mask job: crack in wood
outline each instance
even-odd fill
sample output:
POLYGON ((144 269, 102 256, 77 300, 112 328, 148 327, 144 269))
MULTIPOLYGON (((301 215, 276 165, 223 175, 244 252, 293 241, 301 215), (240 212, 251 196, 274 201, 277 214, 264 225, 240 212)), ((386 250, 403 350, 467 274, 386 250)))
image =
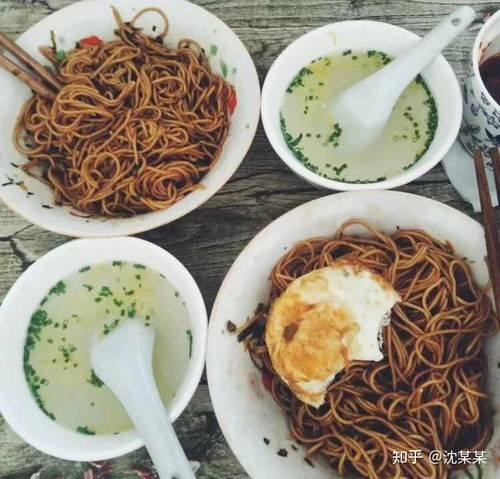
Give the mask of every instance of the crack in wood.
POLYGON ((0 241, 9 241, 9 240, 14 238, 18 235, 30 228, 34 226, 30 224, 29 224, 25 226, 16 231, 12 234, 5 236, 0 236, 0 241))
POLYGON ((32 260, 29 260, 26 253, 22 251, 22 250, 18 244, 16 239, 15 237, 11 237, 8 241, 10 245, 14 255, 16 256, 21 263, 21 267, 23 271, 27 269, 33 262, 32 260))
POLYGON ((314 194, 320 192, 315 188, 311 186, 309 187, 300 187, 286 188, 280 189, 278 188, 271 191, 259 191, 252 195, 250 195, 257 199, 266 198, 271 196, 275 196, 301 194, 314 194))
POLYGON ((265 176, 271 176, 274 174, 281 174, 288 173, 288 171, 283 169, 283 167, 262 171, 252 172, 245 175, 240 175, 236 174, 236 176, 227 184, 233 184, 244 181, 254 179, 258 177, 265 176))

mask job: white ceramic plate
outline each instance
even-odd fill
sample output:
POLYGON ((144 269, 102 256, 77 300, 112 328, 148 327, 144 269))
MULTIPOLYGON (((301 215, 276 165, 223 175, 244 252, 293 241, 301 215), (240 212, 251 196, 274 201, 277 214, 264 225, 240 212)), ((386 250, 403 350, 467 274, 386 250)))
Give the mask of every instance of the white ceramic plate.
MULTIPOLYGON (((226 328, 227 320, 240 325, 253 313, 259 302, 267 302, 270 289, 269 272, 285 251, 299 240, 317 236, 332 236, 341 223, 350 218, 363 218, 384 232, 391 233, 398 227, 421 228, 438 238, 450 240, 456 249, 458 255, 469 258, 477 284, 484 285, 488 280, 487 268, 484 260, 485 250, 482 227, 471 218, 441 203, 415 195, 388 191, 342 193, 324 197, 302 205, 277 219, 258 234, 239 255, 225 278, 215 302, 209 324, 207 367, 209 389, 219 423, 230 446, 250 476, 255 479, 303 479, 338 478, 339 476, 323 462, 315 460, 315 468, 311 468, 303 459, 303 450, 294 451, 291 446, 290 434, 283 414, 262 384, 261 375, 251 362, 249 355, 226 328), (287 448, 288 457, 279 457, 276 452, 281 448, 287 448), (271 441, 268 446, 263 441, 264 436, 271 441)), ((489 365, 489 383, 495 408, 500 409, 500 334, 488 343, 489 365)), ((483 479, 496 477, 490 460, 491 471, 485 471, 483 479)), ((492 443, 499 444, 499 426, 497 413, 496 435, 492 443)))
MULTIPOLYGON (((0 70, 0 183, 0 197, 9 207, 29 221, 43 228, 71 236, 96 237, 128 235, 151 229, 178 219, 206 201, 228 181, 243 159, 253 139, 259 118, 260 91, 258 77, 251 57, 243 44, 229 27, 216 17, 202 8, 184 0, 84 0, 57 11, 33 26, 18 38, 18 43, 33 56, 43 63, 48 63, 38 52, 38 46, 50 44, 50 30, 54 31, 60 48, 66 50, 73 48, 77 40, 95 34, 107 41, 114 39, 113 31, 116 27, 110 6, 114 4, 118 8, 124 20, 128 20, 141 9, 147 7, 159 7, 168 15, 170 27, 165 43, 175 45, 179 39, 188 37, 197 40, 208 54, 214 71, 225 75, 236 90, 238 105, 231 119, 230 131, 221 156, 217 164, 202 180, 203 189, 196 190, 174 205, 164 210, 124 219, 82 218, 72 215, 69 208, 54 205, 51 189, 14 166, 26 162, 26 158, 14 148, 11 138, 17 116, 23 104, 31 95, 30 89, 5 71, 0 70)), ((139 24, 148 33, 153 34, 152 27, 161 25, 158 15, 148 14, 141 19, 139 24)))

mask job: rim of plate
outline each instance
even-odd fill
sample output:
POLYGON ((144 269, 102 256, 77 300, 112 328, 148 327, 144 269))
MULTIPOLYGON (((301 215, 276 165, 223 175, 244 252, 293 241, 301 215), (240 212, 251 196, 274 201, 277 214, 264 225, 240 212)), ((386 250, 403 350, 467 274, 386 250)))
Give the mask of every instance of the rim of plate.
MULTIPOLYGON (((169 207, 161 210, 124 218, 97 217, 95 222, 99 222, 97 227, 88 227, 89 222, 83 222, 79 225, 75 224, 65 225, 65 220, 58 216, 50 217, 35 212, 33 207, 19 208, 16 198, 11 198, 0 189, 0 198, 8 208, 29 222, 43 229, 67 236, 83 238, 101 238, 132 235, 151 230, 175 221, 201 206, 219 191, 229 180, 239 167, 246 156, 255 136, 260 116, 260 84, 255 64, 245 45, 229 25, 208 10, 187 0, 169 0, 164 2, 156 0, 121 0, 118 6, 125 8, 130 7, 136 10, 152 6, 157 3, 161 3, 160 8, 164 8, 168 14, 168 10, 173 10, 177 3, 199 15, 209 17, 216 27, 217 32, 223 32, 224 37, 229 38, 228 42, 239 50, 248 69, 246 82, 251 85, 251 90, 237 91, 237 98, 248 97, 252 99, 245 108, 243 134, 234 131, 233 135, 239 139, 226 164, 221 168, 221 161, 229 138, 226 139, 221 156, 211 170, 201 179, 199 184, 206 186, 207 176, 217 170, 217 178, 213 185, 195 190, 169 207), (195 199, 186 203, 185 199, 193 198, 196 194, 195 199), (175 213, 170 213, 174 209, 175 213)), ((14 41, 22 45, 38 34, 39 29, 50 31, 52 25, 65 21, 69 17, 77 17, 82 10, 91 10, 94 6, 111 5, 118 3, 114 0, 80 0, 49 14, 31 26, 14 41)), ((61 206, 62 215, 70 215, 70 209, 61 206)))
MULTIPOLYGON (((228 444, 242 466, 251 477, 268 478, 274 477, 259 470, 259 465, 250 459, 247 449, 241 446, 233 427, 229 426, 226 417, 227 411, 220 404, 226 392, 220 383, 214 384, 214 370, 221 366, 218 362, 219 355, 216 350, 220 347, 220 330, 225 328, 223 312, 226 291, 234 279, 235 271, 241 267, 240 263, 246 260, 255 245, 264 239, 270 231, 279 231, 279 226, 292 220, 302 211, 312 207, 325 209, 326 204, 331 211, 332 221, 337 214, 332 206, 332 202, 350 199, 355 202, 363 196, 363 202, 369 204, 376 203, 381 197, 388 198, 393 198, 393 202, 403 198, 418 202, 423 206, 427 205, 433 208, 437 208, 459 220, 478 233, 482 234, 483 228, 479 222, 452 207, 433 199, 410 193, 387 190, 367 190, 365 191, 348 191, 330 194, 302 204, 285 213, 274 220, 257 233, 244 248, 236 258, 227 272, 218 292, 210 315, 207 339, 207 356, 206 360, 207 378, 211 400, 219 425, 228 444)), ((304 239, 308 237, 306 225, 302 225, 304 233, 304 239)), ((277 415, 282 413, 276 405, 277 415)), ((349 218, 340 218, 344 221, 349 218)), ((266 281, 267 277, 261 280, 266 281)))

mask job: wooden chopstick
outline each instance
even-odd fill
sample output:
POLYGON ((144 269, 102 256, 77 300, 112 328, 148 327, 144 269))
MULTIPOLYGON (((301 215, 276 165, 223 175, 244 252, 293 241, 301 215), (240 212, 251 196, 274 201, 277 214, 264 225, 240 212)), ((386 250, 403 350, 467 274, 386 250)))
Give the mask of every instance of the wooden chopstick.
POLYGON ((23 64, 33 71, 50 86, 56 91, 58 91, 62 88, 62 84, 42 65, 2 32, 0 32, 0 46, 13 55, 23 64))
POLYGON ((473 156, 483 217, 483 224, 485 232, 488 265, 493 291, 495 302, 495 308, 497 315, 497 320, 500 316, 500 246, 498 232, 496 227, 494 211, 492 205, 484 164, 483 157, 479 150, 474 150, 473 156))
POLYGON ((490 148, 490 155, 492 162, 495 180, 496 189, 498 202, 500 206, 500 152, 498 147, 490 148))
POLYGON ((2 55, 0 55, 0 66, 18 78, 27 85, 34 91, 44 97, 52 101, 56 99, 56 94, 31 75, 30 75, 19 66, 8 59, 2 55))

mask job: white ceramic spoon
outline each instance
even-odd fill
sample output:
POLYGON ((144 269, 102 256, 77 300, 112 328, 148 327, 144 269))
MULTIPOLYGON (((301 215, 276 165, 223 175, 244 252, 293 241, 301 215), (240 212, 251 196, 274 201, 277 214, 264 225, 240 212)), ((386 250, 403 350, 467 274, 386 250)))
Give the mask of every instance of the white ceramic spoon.
POLYGON ((124 407, 142 438, 161 479, 191 479, 195 477, 171 424, 167 412, 156 387, 152 369, 152 357, 154 341, 154 332, 152 327, 146 327, 144 323, 137 319, 130 319, 101 339, 94 338, 91 347, 90 357, 93 370, 102 381, 113 391, 124 407))
POLYGON ((421 40, 386 66, 342 92, 334 101, 331 107, 334 120, 341 127, 340 147, 354 149, 362 149, 366 148, 375 142, 381 134, 400 95, 417 74, 423 70, 428 64, 472 22, 475 17, 475 12, 471 7, 463 6, 458 8, 445 18, 421 40))

